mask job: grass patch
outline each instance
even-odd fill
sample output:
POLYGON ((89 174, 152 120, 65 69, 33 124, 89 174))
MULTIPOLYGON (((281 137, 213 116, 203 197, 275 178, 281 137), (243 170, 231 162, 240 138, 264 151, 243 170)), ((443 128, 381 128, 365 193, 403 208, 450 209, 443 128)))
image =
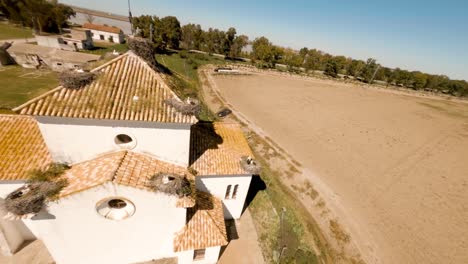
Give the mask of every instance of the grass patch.
POLYGON ((190 53, 185 51, 181 51, 177 53, 167 54, 158 54, 156 57, 157 61, 178 74, 183 78, 187 80, 194 81, 198 81, 198 76, 197 71, 198 67, 208 64, 221 65, 226 64, 225 60, 220 58, 204 54, 190 53))
POLYGON ((168 83, 173 91, 182 99, 189 97, 199 99, 201 106, 201 111, 198 119, 205 121, 214 121, 216 118, 203 101, 201 97, 200 88, 199 90, 200 85, 197 71, 199 66, 207 64, 223 64, 226 62, 222 59, 208 55, 188 53, 182 50, 181 52, 169 54, 156 54, 156 60, 170 71, 171 76, 168 83))
POLYGON ((31 38, 33 37, 32 30, 32 29, 14 25, 12 24, 4 23, 0 23, 0 40, 11 39, 18 39, 31 38))
POLYGON ((94 43, 94 48, 90 50, 82 50, 81 52, 97 55, 103 55, 107 53, 115 51, 120 53, 124 53, 128 51, 129 49, 127 44, 112 44, 97 42, 94 43))
MULTIPOLYGON (((281 263, 330 263, 331 254, 328 250, 328 246, 320 233, 317 225, 307 211, 297 200, 294 195, 281 181, 281 172, 273 170, 268 166, 268 162, 262 157, 262 153, 258 153, 254 147, 254 154, 263 169, 260 176, 267 186, 266 190, 259 192, 250 205, 251 211, 260 239, 262 250, 267 263, 271 263, 276 262, 282 247, 287 247, 281 258, 281 263), (283 223, 283 231, 280 233, 280 216, 284 207, 285 209, 283 223), (316 255, 314 251, 311 247, 313 243, 319 248, 320 256, 316 255)), ((250 138, 253 143, 262 145, 268 147, 268 143, 253 133, 250 138)), ((261 151, 268 152, 268 149, 261 151)))
POLYGON ((0 69, 0 79, 2 84, 0 87, 0 108, 10 109, 20 105, 31 99, 40 95, 49 90, 58 86, 58 78, 56 73, 48 70, 42 70, 28 69, 17 66, 6 66, 0 69))

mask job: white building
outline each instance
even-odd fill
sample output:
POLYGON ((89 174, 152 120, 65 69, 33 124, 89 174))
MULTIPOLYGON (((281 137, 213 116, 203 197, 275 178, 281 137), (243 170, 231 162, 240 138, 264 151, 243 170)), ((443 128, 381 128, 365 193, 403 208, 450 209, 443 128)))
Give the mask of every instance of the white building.
POLYGON ((91 35, 94 40, 111 42, 114 43, 124 43, 125 41, 125 36, 122 30, 119 28, 113 26, 101 25, 93 24, 89 23, 85 23, 82 28, 86 29, 91 30, 91 35))
POLYGON ((78 28, 76 29, 70 29, 69 32, 63 35, 34 35, 38 46, 42 46, 65 50, 71 51, 75 51, 92 49, 94 46, 91 31, 78 28))
POLYGON ((9 53, 16 63, 26 68, 37 68, 46 67, 56 71, 61 71, 82 68, 88 64, 98 61, 101 57, 99 55, 89 54, 80 52, 68 51, 55 48, 24 43, 15 43, 6 51, 9 53))
MULTIPOLYGON (((194 116, 181 114, 171 105, 164 103, 166 99, 181 100, 168 88, 160 74, 155 72, 140 58, 129 52, 93 70, 100 75, 94 82, 78 90, 59 87, 15 109, 20 115, 0 115, 0 200, 26 184, 28 170, 45 169, 53 162, 67 162, 71 167, 60 177, 69 183, 60 191, 55 201, 50 201, 40 212, 18 215, 7 211, 5 207, 0 208, 0 245, 3 253, 14 253, 26 240, 41 239, 57 263, 135 263, 153 260, 173 261, 163 263, 216 263, 222 247, 229 243, 224 219, 240 218, 252 176, 240 164, 241 157, 253 155, 239 126, 231 123, 199 124, 194 116), (182 175, 191 182, 189 194, 181 196, 155 190, 149 185, 152 177, 159 174, 182 175)), ((165 176, 161 186, 173 180, 165 176)))

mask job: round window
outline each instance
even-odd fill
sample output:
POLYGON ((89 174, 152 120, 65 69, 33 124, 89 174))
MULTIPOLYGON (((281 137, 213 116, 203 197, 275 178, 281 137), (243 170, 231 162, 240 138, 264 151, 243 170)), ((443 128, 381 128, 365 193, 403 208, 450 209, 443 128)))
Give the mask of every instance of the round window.
POLYGON ((132 142, 133 140, 129 135, 123 134, 118 134, 115 138, 115 143, 120 145, 121 144, 127 144, 132 142))
POLYGON ((124 200, 120 199, 113 199, 108 201, 108 204, 110 208, 119 209, 123 208, 127 206, 127 204, 124 200))
POLYGON ((127 199, 119 197, 112 197, 104 199, 97 203, 96 208, 97 212, 102 216, 108 219, 115 220, 122 220, 127 218, 131 216, 135 213, 135 207, 133 203, 127 199))
POLYGON ((121 148, 128 149, 133 149, 136 145, 136 139, 132 136, 127 134, 121 133, 119 134, 117 134, 114 139, 114 143, 121 148))

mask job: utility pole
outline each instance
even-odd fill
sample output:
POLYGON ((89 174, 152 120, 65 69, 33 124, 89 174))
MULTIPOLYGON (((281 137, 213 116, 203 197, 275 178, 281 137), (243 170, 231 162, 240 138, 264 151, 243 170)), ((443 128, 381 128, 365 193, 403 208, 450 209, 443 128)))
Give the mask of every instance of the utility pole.
POLYGON ((376 74, 380 67, 380 65, 377 65, 377 66, 369 83, 370 84, 372 84, 376 74))
POLYGON ((153 40, 153 25, 151 22, 150 26, 150 30, 149 34, 150 32, 149 39, 152 44, 153 40))
POLYGON ((132 12, 131 14, 130 0, 128 0, 128 5, 129 17, 129 21, 131 29, 132 36, 133 34, 134 36, 135 31, 134 33, 133 21, 132 12))

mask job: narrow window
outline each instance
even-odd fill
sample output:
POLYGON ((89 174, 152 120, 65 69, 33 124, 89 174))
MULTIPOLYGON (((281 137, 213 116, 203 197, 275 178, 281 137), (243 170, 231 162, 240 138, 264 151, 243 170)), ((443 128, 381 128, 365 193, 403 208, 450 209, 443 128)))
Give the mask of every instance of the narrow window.
POLYGON ((193 259, 196 260, 201 260, 205 259, 205 249, 196 249, 195 251, 194 249, 194 254, 193 259))
POLYGON ((237 183, 234 187, 233 194, 232 195, 232 199, 236 199, 238 189, 239 185, 237 183))
POLYGON ((226 190, 225 199, 230 199, 230 197, 231 189, 232 185, 228 185, 226 190))
POLYGON ((104 35, 100 35, 100 40, 105 40, 105 39, 104 35))

